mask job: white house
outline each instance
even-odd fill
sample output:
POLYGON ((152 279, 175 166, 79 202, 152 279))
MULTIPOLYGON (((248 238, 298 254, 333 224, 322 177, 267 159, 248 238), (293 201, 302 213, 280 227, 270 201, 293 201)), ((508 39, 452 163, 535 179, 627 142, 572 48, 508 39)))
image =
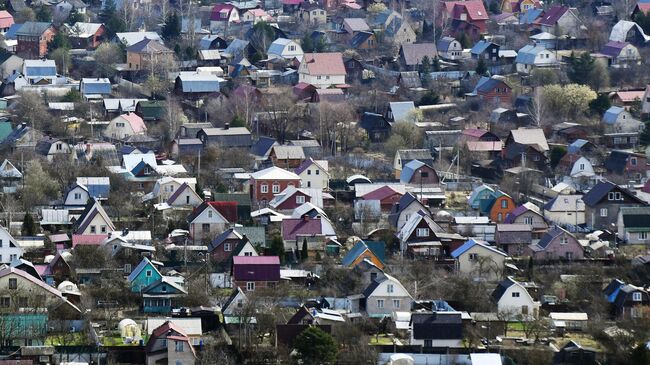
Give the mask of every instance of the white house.
POLYGON ((385 315, 390 315, 396 311, 410 310, 413 298, 399 281, 395 278, 387 274, 376 278, 363 292, 366 299, 366 305, 365 309, 369 317, 377 317, 385 315))
POLYGON ((346 78, 346 72, 341 53, 337 52, 331 53, 309 53, 305 55, 303 61, 300 65, 299 70, 299 81, 313 85, 319 88, 327 88, 334 85, 341 85, 345 84, 346 78))
POLYGON ((120 140, 124 140, 130 136, 137 135, 145 135, 147 128, 142 118, 134 113, 127 112, 127 113, 118 116, 110 121, 103 133, 104 136, 108 138, 120 140))
POLYGON ((70 145, 66 142, 57 138, 54 138, 50 136, 45 136, 38 142, 36 146, 36 150, 38 153, 47 157, 48 161, 52 161, 56 155, 69 155, 71 151, 70 145))
POLYGON ((582 177, 588 177, 595 176, 595 174, 592 163, 588 159, 581 155, 573 164, 570 171, 569 175, 573 178, 582 177))
POLYGON ((506 253, 484 242, 471 239, 451 253, 452 258, 454 258, 456 271, 461 274, 484 280, 497 280, 502 277, 505 267, 505 262, 508 257, 506 253))
POLYGON ((616 106, 611 106, 605 113, 602 120, 605 125, 605 133, 629 133, 642 131, 644 127, 644 123, 633 117, 625 108, 616 106))
POLYGON ((84 207, 88 201, 90 197, 87 186, 76 183, 67 191, 65 198, 64 203, 65 208, 76 207, 84 207))
POLYGON ((183 184, 187 184, 194 191, 196 187, 196 178, 183 178, 166 176, 157 180, 151 193, 148 194, 143 197, 144 201, 148 200, 155 199, 159 202, 163 202, 168 200, 172 195, 174 195, 177 191, 183 184))
POLYGON ((267 52, 269 58, 277 57, 278 58, 292 59, 295 58, 299 60, 302 60, 304 53, 300 45, 296 42, 292 40, 285 38, 279 38, 272 42, 267 52))
POLYGON ((582 195, 570 194, 561 194, 550 200, 544 207, 544 217, 550 222, 561 225, 578 225, 586 223, 585 210, 585 205, 582 199, 582 195))
POLYGON ((499 283, 493 292, 492 297, 497 304, 498 312, 506 314, 510 316, 514 319, 518 316, 522 316, 525 318, 537 318, 541 304, 530 294, 528 289, 535 288, 534 284, 524 283, 518 282, 509 277, 499 283))
POLYGON ((188 216, 187 221, 189 224, 189 229, 191 238, 194 243, 210 241, 218 234, 222 233, 226 229, 226 225, 229 224, 228 220, 216 209, 216 205, 210 203, 214 202, 204 202, 198 207, 188 216))
POLYGON ((530 74, 534 68, 551 67, 558 65, 558 64, 555 52, 546 48, 541 45, 526 45, 518 51, 517 56, 515 60, 517 73, 530 74))
POLYGON ((273 19, 266 11, 262 9, 256 8, 257 9, 252 9, 245 11, 241 17, 242 22, 247 23, 251 23, 256 24, 262 21, 269 22, 273 21, 273 19))
POLYGON ((438 40, 436 47, 439 55, 442 59, 449 60, 459 60, 463 58, 463 47, 459 41, 452 37, 443 37, 438 40))
POLYGON ((75 223, 75 234, 87 235, 106 234, 109 232, 115 231, 115 227, 112 221, 97 199, 91 198, 88 202, 85 209, 75 223))
POLYGON ((0 226, 0 264, 9 264, 13 261, 23 256, 24 250, 20 247, 15 239, 11 235, 4 227, 0 226))
POLYGON ((40 59, 38 60, 25 60, 23 64, 23 75, 28 84, 31 85, 55 84, 57 79, 57 68, 54 60, 44 59, 40 59))
POLYGON ((305 188, 324 189, 329 189, 329 180, 330 176, 329 171, 329 165, 327 160, 314 160, 310 157, 303 162, 294 172, 301 178, 301 186, 305 188))

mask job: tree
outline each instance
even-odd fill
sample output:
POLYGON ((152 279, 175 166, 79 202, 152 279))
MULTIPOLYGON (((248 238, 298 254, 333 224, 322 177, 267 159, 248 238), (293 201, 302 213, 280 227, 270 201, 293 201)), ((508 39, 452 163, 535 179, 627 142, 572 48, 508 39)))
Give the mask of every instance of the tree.
POLYGON ((72 47, 71 46, 68 36, 63 32, 57 32, 53 38, 52 42, 48 43, 48 51, 52 51, 61 48, 68 50, 72 47))
POLYGON ((433 90, 429 90, 428 92, 423 95, 420 99, 418 103, 418 105, 434 105, 439 103, 440 99, 438 94, 433 90))
POLYGON ((314 52, 314 42, 309 33, 308 33, 302 38, 301 43, 301 47, 305 53, 309 53, 314 52))
POLYGON ((551 149, 550 155, 550 159, 551 167, 554 168, 557 166, 561 159, 566 153, 567 151, 565 147, 561 146, 556 146, 551 149))
POLYGON ((165 22, 162 28, 162 36, 165 40, 169 40, 174 39, 180 36, 181 32, 181 21, 179 17, 175 11, 172 12, 166 17, 165 22))
POLYGON ((544 86, 559 83, 559 77, 556 71, 552 69, 539 68, 535 68, 531 73, 530 82, 532 86, 544 86))
POLYGON ((643 29, 644 33, 649 34, 650 34, 650 13, 646 13, 642 11, 636 14, 634 18, 634 21, 643 29))
POLYGON ((592 112, 597 114, 601 117, 611 106, 611 102, 609 96, 605 93, 598 95, 596 99, 592 100, 589 104, 589 108, 592 112))
POLYGON ((20 97, 16 113, 20 122, 25 122, 34 129, 44 129, 46 118, 49 114, 49 113, 44 103, 43 98, 39 93, 31 91, 20 92, 20 97))
POLYGON ((271 43, 275 40, 275 32, 272 26, 266 22, 262 21, 257 23, 253 26, 250 38, 251 45, 257 52, 262 57, 266 57, 266 52, 271 43))
POLYGON ((476 73, 479 75, 484 76, 486 75, 488 71, 487 66, 484 59, 483 58, 479 58, 476 69, 476 73))
POLYGON ((534 261, 532 256, 530 256, 528 262, 528 271, 527 269, 528 280, 531 281, 534 279, 534 261))
POLYGON ((70 12, 67 21, 68 24, 73 25, 80 22, 84 22, 86 20, 84 14, 79 13, 77 9, 73 8, 70 12))
POLYGON ((29 21, 33 21, 36 19, 36 15, 33 9, 28 7, 25 7, 19 11, 14 15, 15 19, 14 19, 16 23, 20 24, 29 21))
POLYGON ((643 341, 634 348, 630 355, 629 362, 630 365, 639 365, 650 364, 650 352, 647 346, 643 341))
POLYGON ((21 232, 23 236, 35 236, 37 231, 37 228, 34 220, 32 216, 29 212, 26 212, 24 217, 23 220, 22 228, 22 232, 21 232))
POLYGON ((101 21, 105 26, 107 38, 111 38, 115 36, 116 33, 125 31, 127 29, 125 21, 121 19, 117 12, 117 8, 114 0, 107 0, 104 5, 100 13, 99 17, 101 21))
POLYGON ((42 5, 37 8, 35 16, 36 16, 36 20, 40 22, 51 22, 52 20, 52 14, 48 6, 46 6, 42 5))
POLYGON ((81 101, 82 100, 82 96, 80 92, 76 89, 71 89, 65 94, 61 100, 63 102, 71 102, 76 103, 81 101))
POLYGON ((325 332, 318 327, 309 327, 297 336, 294 342, 294 346, 297 351, 299 357, 305 365, 333 364, 336 358, 337 352, 337 346, 333 337, 329 334, 325 332))
POLYGON ((279 235, 274 235, 272 239, 268 250, 270 255, 274 255, 279 257, 281 262, 284 261, 285 253, 284 243, 281 236, 279 235))
POLYGON ((609 87, 610 81, 609 71, 602 62, 596 62, 594 66, 589 74, 589 84, 597 93, 600 89, 609 87))
POLYGON ((104 42, 98 46, 95 52, 94 56, 97 66, 96 70, 100 76, 107 77, 112 77, 116 72, 113 66, 114 64, 123 62, 124 56, 121 48, 117 44, 110 42, 104 42))
POLYGON ((576 84, 583 84, 581 85, 589 84, 590 78, 593 74, 595 60, 591 56, 588 52, 584 52, 577 58, 572 52, 569 62, 569 67, 567 71, 567 75, 571 81, 576 84))
POLYGON ((60 191, 60 187, 57 181, 44 170, 41 164, 38 160, 33 160, 28 162, 26 168, 25 187, 23 190, 23 200, 27 209, 33 206, 46 204, 51 200, 56 199, 59 195, 60 191))
POLYGON ((301 252, 301 257, 302 261, 306 261, 308 258, 308 245, 307 238, 304 238, 303 240, 301 252))
POLYGON ((549 111, 555 111, 555 116, 561 119, 575 119, 584 114, 588 109, 589 103, 597 97, 597 94, 586 85, 570 84, 564 86, 558 85, 550 85, 543 87, 542 93, 542 97, 545 107, 549 111))
POLYGON ((71 66, 71 58, 69 54, 69 49, 65 48, 58 48, 49 53, 49 57, 54 60, 57 67, 58 72, 63 75, 67 75, 71 66))

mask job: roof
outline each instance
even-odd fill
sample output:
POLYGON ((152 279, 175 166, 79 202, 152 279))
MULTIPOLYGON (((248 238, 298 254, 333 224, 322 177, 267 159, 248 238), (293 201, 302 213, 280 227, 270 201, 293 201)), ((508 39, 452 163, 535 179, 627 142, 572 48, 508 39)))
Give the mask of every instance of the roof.
POLYGON ((418 160, 411 160, 405 165, 403 167, 402 171, 400 175, 400 181, 404 183, 408 183, 411 182, 414 175, 417 170, 424 166, 428 166, 425 163, 418 160))
POLYGON ((48 22, 38 22, 28 21, 23 23, 21 27, 17 30, 16 34, 19 36, 39 36, 43 34, 48 28, 52 27, 52 24, 48 22))
POLYGON ((396 194, 398 194, 403 195, 389 186, 382 186, 382 187, 374 190, 366 194, 361 197, 363 200, 382 200, 392 196, 396 194))
POLYGON ((625 229, 626 230, 637 228, 650 228, 650 207, 620 207, 620 213, 622 216, 625 229))
POLYGON ((302 217, 297 218, 289 218, 282 220, 281 228, 283 240, 298 240, 300 236, 308 236, 323 235, 327 234, 323 230, 322 220, 327 219, 323 217, 306 219, 302 217))
POLYGON ((573 237, 569 232, 565 230, 558 226, 555 226, 544 234, 541 238, 537 243, 536 245, 543 249, 546 249, 549 245, 555 238, 565 234, 570 236, 573 237))
POLYGON ((538 20, 539 24, 545 25, 547 26, 551 26, 555 25, 558 21, 566 12, 570 10, 570 7, 556 5, 544 11, 544 16, 538 20))
POLYGON ((44 290, 59 298, 61 300, 67 303, 74 309, 77 311, 80 311, 77 307, 73 305, 63 296, 61 292, 49 285, 26 272, 17 268, 9 267, 0 270, 0 278, 10 275, 16 275, 40 287, 44 290))
POLYGON ((532 45, 527 45, 520 49, 517 53, 517 57, 515 58, 515 62, 518 63, 530 65, 534 65, 536 60, 537 55, 542 52, 548 50, 545 46, 541 44, 536 44, 532 45))
POLYGON ((603 122, 607 124, 611 125, 615 124, 619 115, 625 111, 626 110, 622 107, 615 106, 611 106, 605 113, 603 117, 603 122))
POLYGON ((403 162, 405 161, 418 160, 424 162, 432 161, 433 158, 429 149, 400 149, 398 151, 400 158, 403 162))
POLYGON ((630 21, 625 20, 621 20, 613 26, 609 36, 609 40, 614 41, 625 42, 627 39, 629 31, 633 28, 635 28, 637 33, 641 35, 646 42, 650 41, 650 36, 646 35, 641 27, 637 23, 630 21))
POLYGON ((257 180, 300 180, 299 176, 292 172, 275 166, 268 168, 251 174, 251 178, 257 180))
POLYGON ((304 55, 303 63, 306 63, 308 72, 311 75, 345 75, 346 73, 341 52, 334 52, 332 53, 308 53, 304 55))
POLYGON ((370 28, 364 18, 345 18, 343 21, 344 25, 346 25, 354 32, 370 31, 370 28))
POLYGON ((470 239, 451 253, 452 258, 457 258, 464 253, 475 246, 479 246, 505 257, 509 256, 504 252, 500 250, 493 246, 490 246, 487 242, 478 240, 470 239))
POLYGON ((123 42, 127 46, 134 45, 138 43, 145 39, 155 40, 162 43, 161 37, 155 32, 123 32, 119 33, 116 33, 116 38, 123 42))
POLYGON ((600 53, 611 57, 614 58, 618 57, 621 52, 626 46, 630 45, 630 43, 626 42, 612 41, 610 41, 604 45, 601 49, 600 53))
POLYGON ((6 10, 2 10, 1 12, 0 10, 0 28, 8 28, 15 23, 12 15, 7 11, 6 10))
POLYGON ((341 262, 343 266, 349 266, 360 256, 365 252, 368 251, 376 257, 383 263, 385 259, 385 251, 384 247, 383 242, 373 242, 369 245, 363 241, 358 241, 352 248, 343 258, 341 262))
POLYGON ((480 55, 488 49, 491 45, 496 45, 493 43, 485 40, 481 40, 478 42, 471 48, 470 53, 474 55, 480 55))
POLYGON ((230 136, 251 135, 250 131, 245 127, 239 127, 217 128, 204 128, 200 130, 207 136, 230 136))
POLYGON ((609 181, 599 181, 596 185, 589 190, 582 198, 583 202, 588 206, 594 206, 600 202, 609 192, 615 188, 619 189, 626 195, 640 204, 646 204, 633 194, 626 189, 613 183, 609 181))
POLYGON ((140 262, 132 271, 129 275, 127 279, 130 282, 134 281, 138 276, 146 267, 150 267, 154 270, 161 276, 162 276, 158 270, 155 265, 152 264, 150 260, 146 257, 144 257, 140 262))
POLYGON ((356 33, 351 39, 349 43, 352 48, 355 48, 360 46, 369 38, 375 35, 374 34, 374 33, 370 31, 363 31, 356 33))
POLYGON ((498 87, 502 84, 504 84, 509 87, 510 87, 506 81, 500 77, 494 76, 490 77, 482 77, 477 84, 474 91, 475 93, 479 92, 488 93, 494 90, 494 88, 498 87))
POLYGON ((116 118, 120 118, 126 121, 131 127, 135 135, 136 134, 141 134, 145 133, 147 129, 145 123, 141 117, 134 113, 126 113, 121 115, 116 118))
POLYGON ((280 261, 278 256, 233 256, 233 279, 240 281, 280 281, 280 261))
POLYGON ((499 301, 499 300, 505 293, 508 288, 517 283, 515 280, 510 277, 507 277, 507 278, 498 283, 497 287, 495 289, 492 293, 492 297, 495 301, 499 301))
POLYGON ((96 34, 103 24, 99 23, 78 22, 68 28, 73 32, 69 35, 72 37, 84 38, 88 38, 96 34))
MULTIPOLYGON (((623 103, 633 102, 637 99, 642 100, 645 93, 645 91, 643 90, 635 90, 631 91, 618 91, 613 94, 618 97, 623 103)), ((650 3, 647 4, 650 5, 650 3)))
POLYGON ((489 18, 482 1, 478 0, 468 0, 466 1, 451 1, 445 2, 445 5, 449 14, 455 19, 459 19, 461 13, 463 9, 467 11, 468 17, 472 20, 485 20, 489 19, 489 18))
POLYGON ((462 317, 461 312, 414 312, 411 316, 411 322, 413 329, 413 339, 424 339, 439 340, 450 339, 461 340, 463 336, 462 323, 462 317))
POLYGON ((292 159, 298 159, 302 160, 305 159, 304 149, 300 146, 282 145, 275 145, 272 149, 272 151, 279 160, 292 159))
POLYGON ((423 58, 427 56, 431 62, 437 55, 437 49, 435 43, 428 43, 408 44, 404 43, 401 47, 402 54, 404 58, 404 62, 409 66, 412 66, 421 64, 423 58))
POLYGON ((452 43, 457 40, 454 39, 456 38, 450 37, 441 37, 436 44, 437 49, 447 51, 452 43))
POLYGON ((150 39, 145 36, 142 40, 128 47, 127 48, 127 52, 140 53, 154 54, 165 53, 169 53, 173 52, 158 41, 153 39, 150 39))
POLYGON ((546 138, 542 129, 536 128, 518 128, 510 131, 514 142, 524 145, 533 145, 539 147, 543 151, 548 151, 549 147, 546 138))
POLYGON ((30 77, 55 76, 57 75, 55 60, 43 59, 39 59, 37 60, 25 60, 24 63, 25 76, 30 77))
POLYGON ((291 40, 286 38, 279 38, 274 41, 271 44, 268 49, 267 54, 272 55, 270 54, 277 55, 281 55, 284 50, 285 47, 291 43, 296 43, 291 40))
POLYGON ((394 121, 397 122, 402 121, 407 119, 412 111, 416 109, 415 105, 413 101, 404 101, 402 102, 390 102, 389 105, 394 121))

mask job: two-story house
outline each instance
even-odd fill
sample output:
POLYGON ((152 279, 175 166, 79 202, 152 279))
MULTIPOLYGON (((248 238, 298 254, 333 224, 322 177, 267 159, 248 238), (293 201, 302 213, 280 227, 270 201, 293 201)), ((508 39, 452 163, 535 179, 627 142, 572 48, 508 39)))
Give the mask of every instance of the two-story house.
POLYGON ((227 225, 231 223, 217 208, 219 204, 215 202, 204 202, 194 209, 187 218, 191 240, 196 243, 201 242, 209 242, 217 235, 221 233, 225 230, 227 225))
POLYGON ((644 206, 647 204, 628 190, 609 181, 604 180, 599 182, 586 193, 583 195, 582 200, 585 206, 585 217, 587 225, 595 229, 611 229, 612 225, 617 223, 619 211, 621 207, 635 207, 644 206))
POLYGON ((575 236, 566 230, 558 226, 555 226, 543 235, 539 241, 528 246, 525 250, 525 255, 532 257, 534 261, 553 260, 582 260, 584 257, 584 249, 575 236))
POLYGON ((353 312, 365 311, 369 317, 381 317, 385 315, 390 315, 396 311, 406 311, 410 310, 413 298, 399 281, 395 278, 387 274, 376 277, 363 292, 363 299, 352 300, 351 306, 353 312))
POLYGON ((297 187, 301 185, 301 180, 298 175, 290 171, 274 166, 263 170, 261 170, 251 174, 250 185, 250 191, 252 203, 255 207, 265 207, 274 197, 289 186, 297 187))
POLYGON ((48 45, 54 38, 56 31, 53 25, 48 22, 41 22, 27 21, 17 30, 16 35, 17 39, 16 52, 17 55, 25 59, 39 59, 45 57, 48 51, 48 45))
POLYGON ((153 330, 147 342, 146 349, 146 365, 154 365, 163 363, 172 364, 193 365, 198 362, 197 356, 191 341, 185 331, 170 321, 168 321, 153 330))
POLYGON ((537 287, 529 283, 519 282, 509 277, 499 283, 492 293, 492 299, 497 303, 498 312, 512 320, 519 318, 524 319, 537 318, 539 314, 539 310, 541 306, 540 302, 530 293, 537 287))
POLYGON ((336 52, 330 53, 308 53, 304 55, 303 61, 298 69, 299 77, 299 82, 302 82, 313 85, 319 88, 327 88, 331 86, 344 85, 346 81, 346 72, 341 53, 336 52))
POLYGON ((322 189, 329 189, 329 165, 327 160, 314 160, 313 158, 309 157, 302 162, 295 170, 295 172, 300 178, 302 187, 307 188, 322 189))
POLYGON ((75 222, 73 226, 75 234, 82 235, 108 234, 110 232, 115 231, 115 227, 112 221, 97 199, 91 197, 87 202, 84 210, 77 220, 75 222))
POLYGON ((106 128, 103 132, 103 135, 107 138, 123 141, 127 139, 128 137, 136 135, 146 135, 147 128, 142 118, 135 113, 127 112, 111 120, 106 128))
POLYGON ((412 256, 428 256, 435 257, 441 255, 443 252, 442 244, 436 234, 444 231, 432 218, 426 210, 419 210, 408 219, 396 235, 400 242, 400 246, 402 254, 408 254, 412 256))
POLYGON ((464 244, 452 252, 451 255, 455 262, 455 271, 461 274, 469 276, 476 279, 487 280, 497 280, 502 277, 505 269, 505 260, 509 257, 506 253, 493 246, 490 246, 487 242, 470 239, 464 244))

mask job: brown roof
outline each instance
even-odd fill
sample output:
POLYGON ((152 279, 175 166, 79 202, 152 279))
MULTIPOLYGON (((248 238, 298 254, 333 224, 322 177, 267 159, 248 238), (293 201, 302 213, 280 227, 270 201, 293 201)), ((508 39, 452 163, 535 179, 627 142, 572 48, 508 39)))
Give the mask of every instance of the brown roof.
POLYGON ((402 52, 406 65, 419 65, 421 62, 424 56, 426 56, 432 61, 436 57, 437 53, 436 45, 433 43, 422 43, 418 44, 402 44, 402 52))
POLYGON ((335 52, 333 53, 305 53, 303 62, 307 62, 307 68, 310 75, 345 75, 346 73, 341 52, 335 52))

